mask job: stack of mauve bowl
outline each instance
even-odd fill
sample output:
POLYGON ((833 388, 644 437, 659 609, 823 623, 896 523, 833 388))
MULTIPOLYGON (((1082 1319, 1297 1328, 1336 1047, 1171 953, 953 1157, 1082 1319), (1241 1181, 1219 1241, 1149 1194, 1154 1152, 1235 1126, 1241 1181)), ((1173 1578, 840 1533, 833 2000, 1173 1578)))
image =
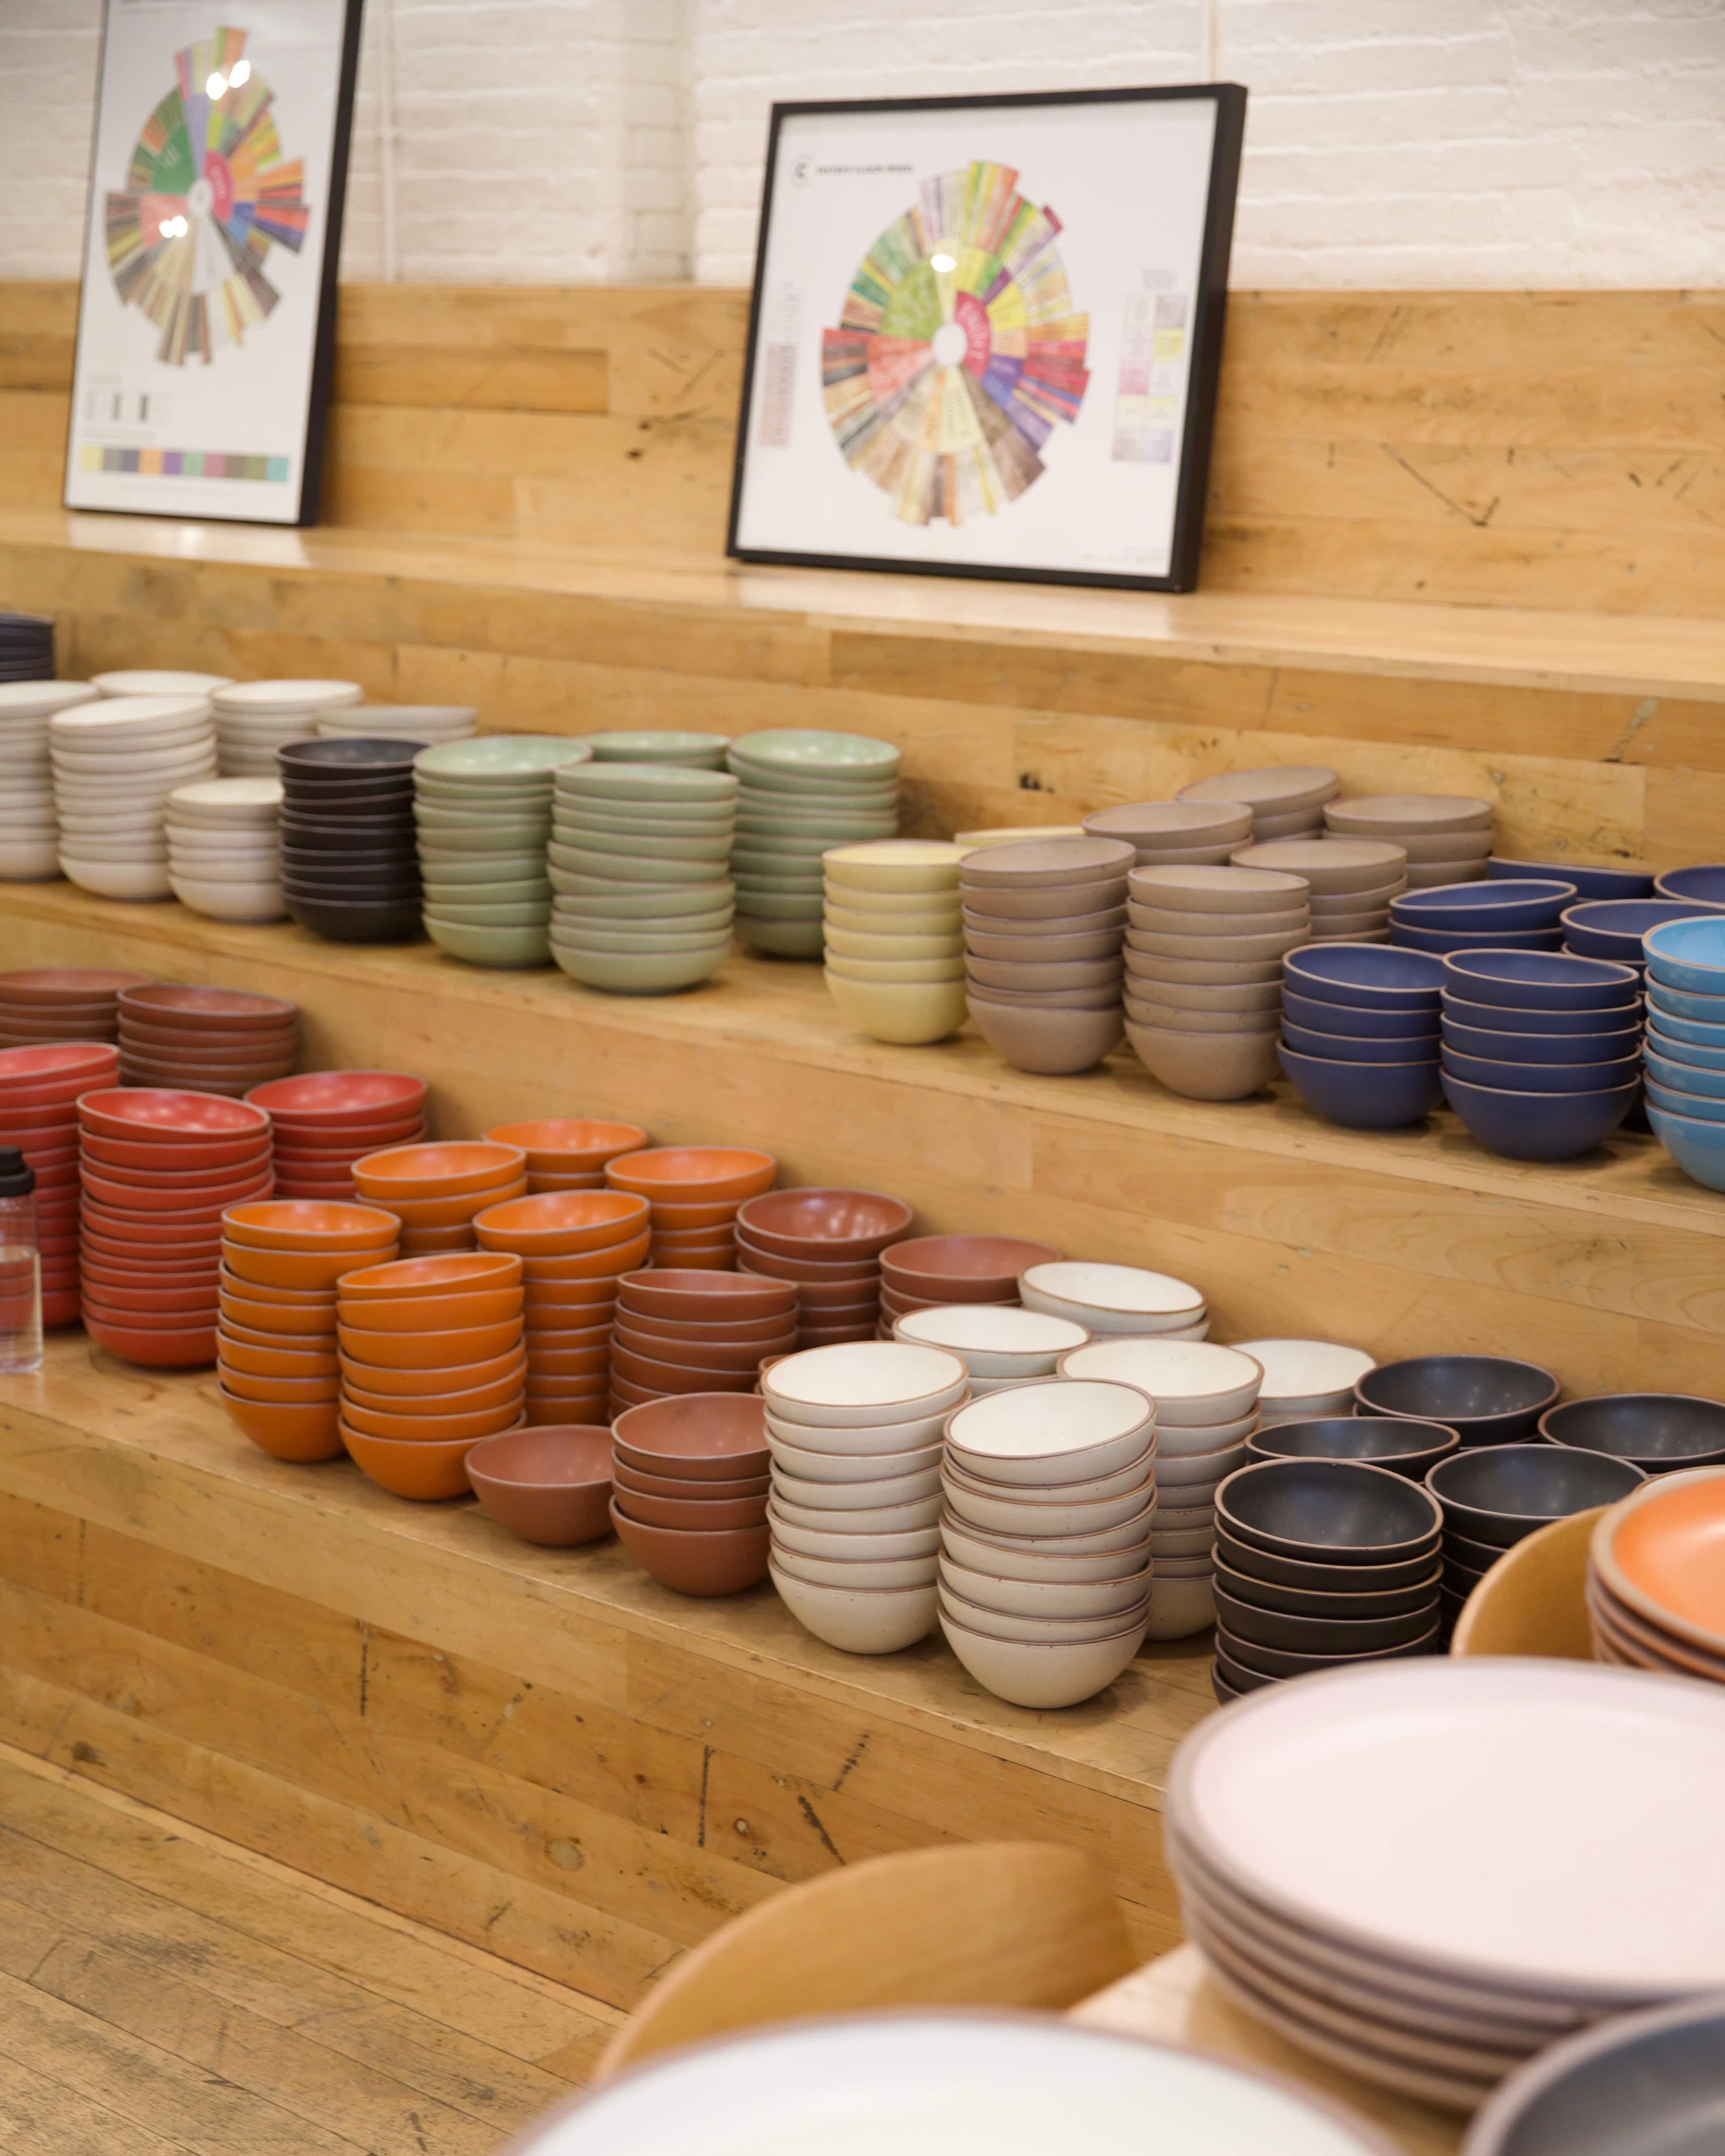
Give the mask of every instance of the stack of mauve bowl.
POLYGON ((882 1315, 888 1324, 916 1310, 961 1303, 1019 1304, 1019 1276, 1032 1266, 1060 1260, 1061 1253, 1053 1246, 1023 1239, 984 1235, 947 1235, 917 1238, 887 1246, 880 1254, 882 1315))
POLYGON ((418 1142, 424 1137, 427 1081, 410 1074, 367 1070, 332 1070, 282 1078, 251 1089, 245 1098, 270 1114, 274 1129, 277 1197, 348 1202, 356 1195, 352 1168, 355 1160, 381 1149, 418 1142))
POLYGON ((1386 842, 1400 846, 1407 855, 1407 881, 1409 891, 1445 886, 1483 878, 1492 849, 1493 804, 1486 798, 1432 794, 1409 794, 1357 798, 1331 802, 1324 811, 1324 822, 1331 835, 1386 842))
POLYGON ((90 1337, 124 1360, 157 1367, 194 1367, 215 1361, 222 1217, 229 1206, 270 1198, 273 1189, 270 1125, 265 1112, 244 1102, 192 1091, 124 1088, 83 1093, 78 1100, 82 1199, 80 1265, 84 1324, 90 1337))
POLYGON ((1384 841, 1326 838, 1276 840, 1240 846, 1230 855, 1234 866, 1292 875, 1308 884, 1312 941, 1378 942, 1389 939, 1391 903, 1406 891, 1407 855, 1400 846, 1384 841))
MULTIPOLYGON (((706 1368, 710 1373, 747 1368, 750 1389, 762 1362, 792 1353, 795 1348, 799 1288, 795 1283, 726 1271, 649 1268, 624 1276, 617 1286, 614 1344, 656 1365, 706 1368)), ((670 1394, 670 1390, 638 1383, 613 1367, 613 1412, 670 1394)), ((706 1391, 732 1390, 730 1385, 707 1384, 706 1391)))
POLYGON ((1127 876, 1136 860, 1136 849, 1122 840, 1086 837, 980 850, 966 856, 958 869, 963 910, 967 1001, 978 1027, 1002 1058, 1018 1069, 1045 1075, 1072 1075, 1091 1068, 1118 1045, 1124 1034, 1122 985, 1127 876))
POLYGON ((583 1118, 550 1118, 497 1126, 483 1134, 488 1141, 519 1148, 525 1154, 529 1195, 539 1195, 555 1191, 605 1188, 605 1168, 613 1158, 647 1147, 648 1132, 634 1124, 583 1118))
POLYGON ((122 989, 148 985, 149 976, 101 969, 50 968, 20 969, 0 974, 0 1048, 81 1040, 116 1043, 119 1033, 118 995, 122 989))
POLYGON ((1255 768, 1213 775, 1182 788, 1177 798, 1183 803, 1240 803, 1251 809, 1253 837, 1257 842, 1319 837, 1323 831, 1326 807, 1340 793, 1340 778, 1335 771, 1322 767, 1276 767, 1255 768))
POLYGON ((655 1267, 733 1270, 737 1260, 736 1215, 742 1202, 772 1188, 778 1166, 773 1155, 747 1148, 721 1147, 664 1147, 613 1158, 605 1168, 608 1187, 645 1197, 651 1208, 652 1263, 655 1267))
POLYGON ((309 741, 279 751, 278 767, 284 790, 281 824, 282 888, 288 911, 300 925, 329 940, 357 943, 411 942, 419 932, 422 896, 413 819, 415 742, 359 738, 309 741))
MULTIPOLYGON (((631 1193, 600 1190, 531 1194, 490 1207, 475 1218, 475 1232, 482 1248, 519 1255, 528 1290, 611 1286, 645 1261, 649 1245, 647 1200, 631 1193)), ((585 1322, 595 1316, 593 1306, 540 1301, 526 1312, 526 1415, 529 1422, 584 1423, 605 1419, 610 1387, 611 1342, 606 1323, 585 1322)))
POLYGON ((35 1176, 44 1325, 51 1327, 74 1322, 80 1315, 79 1282, 80 1137, 76 1101, 84 1091, 115 1087, 118 1081, 118 1051, 105 1043, 75 1042, 0 1050, 0 1146, 17 1147, 35 1176))
POLYGON ((752 1394, 708 1391, 636 1405, 619 1414, 613 1429, 612 1522, 625 1547, 651 1576, 677 1593, 704 1596, 733 1594, 757 1584, 768 1569, 769 1538, 767 1520, 768 1481, 764 1402, 752 1394))
POLYGON ((527 1194, 524 1157, 518 1148, 480 1142, 410 1144, 375 1151, 356 1159, 352 1170, 357 1194, 363 1201, 395 1212, 403 1223, 401 1249, 403 1258, 472 1250, 476 1247, 474 1219, 489 1208, 527 1194))
POLYGON ((298 1056, 299 1019, 296 1006, 282 998, 228 989, 158 982, 119 992, 119 1053, 124 1084, 219 1093, 239 1098, 264 1082, 290 1074, 298 1056))
POLYGON ((1137 866, 1225 865, 1236 848, 1251 841, 1253 814, 1242 802, 1181 800, 1153 802, 1101 810, 1085 818, 1082 828, 1087 835, 1123 841, 1137 848, 1137 866))
POLYGON ((911 1207, 901 1200, 876 1193, 834 1188, 799 1188, 770 1192, 746 1201, 737 1216, 738 1265, 741 1271, 796 1281, 800 1291, 799 1346, 803 1348, 875 1337, 880 1325, 880 1252, 904 1236, 913 1218, 911 1207))

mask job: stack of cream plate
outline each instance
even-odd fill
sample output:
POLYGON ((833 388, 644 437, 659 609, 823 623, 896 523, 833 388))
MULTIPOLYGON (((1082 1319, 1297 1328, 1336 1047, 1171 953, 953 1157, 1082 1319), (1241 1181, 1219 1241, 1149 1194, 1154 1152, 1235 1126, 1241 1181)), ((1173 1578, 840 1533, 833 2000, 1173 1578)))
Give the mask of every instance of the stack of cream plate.
POLYGON ((49 742, 49 722, 56 714, 95 701, 100 692, 93 683, 33 681, 0 682, 0 880, 52 880, 60 874, 49 742))
POLYGON ((1033 1310, 988 1304, 963 1303, 932 1306, 896 1319, 882 1315, 882 1335, 919 1345, 938 1347, 959 1356, 967 1363, 973 1395, 980 1398, 995 1391, 1054 1376, 1060 1356, 1086 1343, 1091 1336, 1081 1324, 1033 1310))
POLYGON ((1482 798, 1427 794, 1409 794, 1358 798, 1329 803, 1324 813, 1327 830, 1335 837, 1367 839, 1398 845, 1407 856, 1406 880, 1409 890, 1438 887, 1484 878, 1494 845, 1492 803, 1482 798))
POLYGON ((1209 1332, 1209 1317, 1204 1293, 1188 1281, 1147 1269, 1098 1262, 1065 1260, 1033 1265, 1019 1279, 1020 1298, 1025 1310, 1048 1313, 1078 1324, 1094 1337, 1152 1336, 1176 1340, 1204 1340, 1209 1332))
POLYGON ((1358 1379, 1376 1366, 1377 1358, 1363 1350, 1337 1343, 1294 1338, 1266 1338, 1231 1343, 1259 1363, 1264 1373, 1258 1404, 1260 1426, 1308 1419, 1352 1415, 1355 1412, 1354 1386, 1358 1379))
POLYGON ((471 737, 477 732, 478 708, 474 706, 429 705, 388 705, 357 703, 326 711, 316 719, 316 732, 319 738, 363 738, 409 742, 427 746, 471 737))
POLYGON ((1125 841, 1137 849, 1137 866, 1225 866, 1235 848, 1251 840, 1253 824, 1251 808, 1237 802, 1179 800, 1134 804, 1095 812, 1083 820, 1086 834, 1125 841))
POLYGON ((61 872, 80 887, 99 895, 128 901, 161 900, 171 896, 163 812, 167 797, 180 786, 217 775, 214 725, 208 701, 199 696, 100 699, 59 713, 49 723, 61 872))
POLYGON ((823 922, 826 984, 842 1014, 859 1030, 877 1040, 900 1045, 924 1045, 946 1038, 963 1024, 967 1013, 959 865, 966 850, 955 843, 895 839, 833 847, 821 856, 824 883, 823 922))
POLYGON ((1225 1991, 1280 2036, 1344 2071, 1426 2101, 1469 2112, 1522 2061, 1598 2018, 1725 1988, 1725 1845, 1719 1830, 1719 1791, 1725 1787, 1725 1691, 1576 1661, 1486 1656, 1384 1661, 1265 1687, 1204 1722, 1178 1748, 1163 1814, 1164 1846, 1180 1890, 1185 1923, 1225 1991))
POLYGON ((1340 776, 1333 770, 1321 767, 1275 767, 1254 768, 1211 776, 1183 788, 1177 797, 1182 803, 1236 803, 1245 804, 1251 813, 1253 839, 1257 841, 1321 836, 1325 828, 1326 805, 1334 801, 1340 791, 1340 776))
POLYGON ((193 670, 162 669, 131 669, 103 673, 92 677, 93 685, 104 697, 161 696, 213 697, 216 692, 234 686, 231 678, 193 670))
POLYGON ((1308 884, 1311 941, 1388 942, 1389 936, 1391 901, 1407 890, 1407 855, 1400 844, 1373 839, 1324 837, 1256 843, 1235 850, 1231 863, 1242 868, 1294 875, 1308 884))
POLYGON ((177 788, 168 796, 163 817, 172 894, 191 911, 213 918, 243 921, 278 921, 287 914, 281 888, 280 813, 283 793, 282 782, 270 777, 208 779, 177 788))
POLYGON ((1063 1357, 1058 1367, 1062 1377, 1101 1379, 1140 1387, 1157 1402, 1160 1501, 1151 1543, 1156 1573, 1148 1636, 1159 1639, 1187 1637, 1214 1621, 1214 1501, 1219 1482, 1246 1461, 1246 1440, 1258 1426, 1257 1402, 1263 1372, 1255 1359, 1241 1351, 1209 1342, 1146 1336, 1097 1340, 1063 1357))
POLYGON ((285 679, 234 683, 211 693, 222 776, 275 776, 278 748, 316 737, 320 716, 336 709, 360 704, 364 692, 360 684, 340 680, 285 679))

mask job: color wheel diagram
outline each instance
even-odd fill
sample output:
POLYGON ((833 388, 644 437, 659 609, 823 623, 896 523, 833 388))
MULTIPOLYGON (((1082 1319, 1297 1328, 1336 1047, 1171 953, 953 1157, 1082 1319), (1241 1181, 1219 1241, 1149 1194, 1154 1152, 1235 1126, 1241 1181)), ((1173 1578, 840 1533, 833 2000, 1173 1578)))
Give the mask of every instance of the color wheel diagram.
POLYGON ((918 203, 881 233, 851 279, 839 328, 823 331, 823 388, 829 419, 845 460, 890 497, 896 516, 916 525, 994 514, 1022 495, 1045 471, 1042 453, 1056 426, 1076 420, 1087 388, 1088 316, 1075 312, 1057 245, 1060 221, 1016 192, 1017 171, 981 160, 922 182, 918 203))
POLYGON ((310 214, 303 197, 303 160, 284 161, 272 114, 272 91, 244 57, 245 33, 222 28, 173 56, 177 82, 146 119, 131 155, 126 189, 105 196, 105 234, 109 266, 121 302, 135 305, 162 332, 156 357, 181 366, 195 356, 208 363, 219 346, 240 344, 246 330, 270 315, 281 295, 263 271, 272 243, 300 252, 310 214))

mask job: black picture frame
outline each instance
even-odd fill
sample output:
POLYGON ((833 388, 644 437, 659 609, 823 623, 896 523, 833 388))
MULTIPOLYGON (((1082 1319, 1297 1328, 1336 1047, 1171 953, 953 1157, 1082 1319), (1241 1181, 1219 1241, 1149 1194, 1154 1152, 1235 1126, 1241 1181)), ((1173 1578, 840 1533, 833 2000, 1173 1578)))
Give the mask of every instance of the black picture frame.
POLYGON ((1228 278, 1247 103, 1245 87, 1230 83, 877 100, 785 101, 772 107, 725 547, 727 557, 747 563, 1164 592, 1190 591, 1198 581, 1226 311, 1228 278), (1199 100, 1214 103, 1215 122, 1194 307, 1188 393, 1182 427, 1170 564, 1166 574, 1146 575, 743 547, 739 542, 758 367, 771 222, 779 173, 781 140, 786 121, 806 116, 1060 106, 1081 107, 1199 100))

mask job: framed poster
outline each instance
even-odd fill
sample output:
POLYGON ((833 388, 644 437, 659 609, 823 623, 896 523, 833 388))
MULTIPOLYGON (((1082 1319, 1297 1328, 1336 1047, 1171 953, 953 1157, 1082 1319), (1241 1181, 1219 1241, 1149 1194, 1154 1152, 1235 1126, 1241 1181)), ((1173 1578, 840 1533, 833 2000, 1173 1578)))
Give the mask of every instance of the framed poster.
POLYGON ((726 551, 746 561, 1178 590, 1196 580, 1246 94, 1233 84, 1189 87, 773 106, 726 551))
POLYGON ((333 347, 336 280, 360 33, 361 0, 106 0, 64 494, 67 507, 295 525, 315 521, 333 347))

